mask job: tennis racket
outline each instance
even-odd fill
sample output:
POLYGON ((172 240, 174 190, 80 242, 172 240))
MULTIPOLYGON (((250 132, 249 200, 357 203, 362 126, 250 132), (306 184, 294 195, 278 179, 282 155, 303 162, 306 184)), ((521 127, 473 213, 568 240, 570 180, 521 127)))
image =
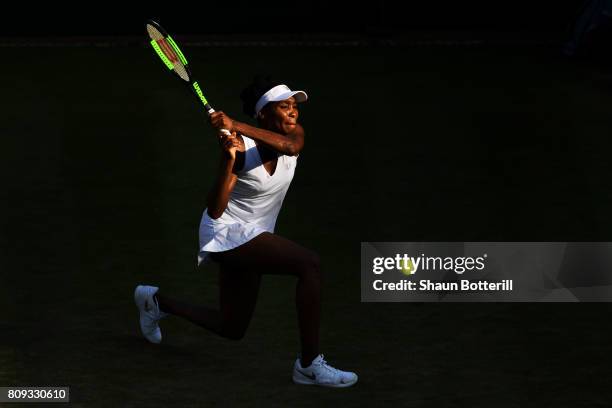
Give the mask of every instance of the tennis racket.
MULTIPOLYGON (((156 22, 152 20, 148 20, 146 24, 146 30, 151 40, 150 43, 156 53, 168 69, 174 73, 182 82, 186 83, 195 94, 209 116, 215 111, 211 106, 204 95, 199 84, 193 77, 190 70, 188 61, 176 43, 168 33, 156 22)), ((230 132, 226 129, 221 129, 223 133, 229 136, 230 132)))

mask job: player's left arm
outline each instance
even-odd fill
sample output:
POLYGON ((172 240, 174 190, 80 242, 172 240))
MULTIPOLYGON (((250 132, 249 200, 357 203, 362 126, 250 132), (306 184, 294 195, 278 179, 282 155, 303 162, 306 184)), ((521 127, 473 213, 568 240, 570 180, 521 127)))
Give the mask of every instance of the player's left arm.
POLYGON ((233 129, 251 138, 259 141, 276 151, 282 154, 293 156, 298 155, 303 148, 304 144, 304 129, 300 124, 296 124, 295 128, 289 134, 285 135, 256 127, 237 121, 233 121, 233 129))
POLYGON ((270 148, 284 155, 295 156, 299 154, 304 146, 304 129, 300 124, 296 124, 295 129, 287 135, 284 135, 271 131, 252 126, 245 123, 233 120, 221 111, 217 111, 210 116, 211 122, 215 127, 228 129, 235 132, 243 134, 264 144, 270 148))

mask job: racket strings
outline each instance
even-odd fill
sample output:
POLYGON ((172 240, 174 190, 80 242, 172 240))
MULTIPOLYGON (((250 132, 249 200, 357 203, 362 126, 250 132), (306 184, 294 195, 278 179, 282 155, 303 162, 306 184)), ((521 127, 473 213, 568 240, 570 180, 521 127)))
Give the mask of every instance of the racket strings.
POLYGON ((172 47, 162 33, 153 26, 148 23, 146 27, 150 38, 156 42, 161 50, 165 56, 170 62, 172 66, 173 71, 181 78, 186 81, 190 80, 189 74, 182 62, 180 58, 172 47))

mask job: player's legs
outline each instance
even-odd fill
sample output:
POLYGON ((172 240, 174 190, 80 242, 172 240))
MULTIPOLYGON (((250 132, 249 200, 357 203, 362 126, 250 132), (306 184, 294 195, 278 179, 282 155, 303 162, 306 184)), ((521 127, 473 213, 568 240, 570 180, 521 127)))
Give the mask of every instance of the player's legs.
POLYGON ((184 318, 198 325, 227 338, 238 339, 242 338, 252 316, 255 305, 262 274, 292 275, 298 278, 296 289, 296 303, 302 350, 302 365, 307 366, 319 353, 320 298, 321 278, 318 256, 313 252, 287 239, 271 233, 263 233, 246 243, 231 250, 213 254, 213 259, 220 263, 220 310, 207 307, 196 306, 170 298, 158 292, 156 296, 161 310, 184 318))
POLYGON ((294 362, 292 378, 295 383, 333 387, 348 387, 354 385, 358 379, 357 375, 353 372, 339 370, 328 364, 319 352, 320 295, 321 283, 321 276, 318 256, 313 252, 285 238, 269 233, 263 233, 251 241, 231 251, 217 253, 217 259, 229 266, 234 270, 245 270, 254 269, 263 274, 271 274, 292 275, 298 278, 296 290, 296 302, 302 348, 302 357, 294 362))
POLYGON ((257 272, 246 270, 233 270, 229 265, 221 264, 219 277, 220 295, 220 309, 201 306, 197 306, 170 298, 158 292, 157 297, 161 311, 184 318, 223 337, 230 339, 242 339, 251 319, 256 302, 261 277, 257 272))
POLYGON ((321 284, 320 262, 317 254, 281 236, 269 233, 263 233, 252 240, 230 251, 216 253, 215 258, 223 265, 237 271, 256 271, 260 274, 293 275, 298 278, 296 289, 296 303, 302 351, 301 355, 302 365, 306 368, 319 353, 320 298, 321 284))

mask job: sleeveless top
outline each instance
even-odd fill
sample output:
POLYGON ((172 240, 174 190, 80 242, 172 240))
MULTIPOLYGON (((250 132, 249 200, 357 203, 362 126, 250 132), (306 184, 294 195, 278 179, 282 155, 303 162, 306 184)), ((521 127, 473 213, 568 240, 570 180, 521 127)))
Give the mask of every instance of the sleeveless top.
POLYGON ((199 244, 198 265, 208 260, 210 252, 220 252, 229 250, 245 243, 264 232, 274 233, 275 224, 285 196, 293 177, 297 161, 297 156, 278 155, 275 172, 271 176, 264 167, 258 150, 254 140, 242 135, 245 147, 245 157, 243 169, 237 172, 237 180, 232 191, 226 209, 218 219, 211 219, 206 208, 203 213, 199 229, 199 244))

